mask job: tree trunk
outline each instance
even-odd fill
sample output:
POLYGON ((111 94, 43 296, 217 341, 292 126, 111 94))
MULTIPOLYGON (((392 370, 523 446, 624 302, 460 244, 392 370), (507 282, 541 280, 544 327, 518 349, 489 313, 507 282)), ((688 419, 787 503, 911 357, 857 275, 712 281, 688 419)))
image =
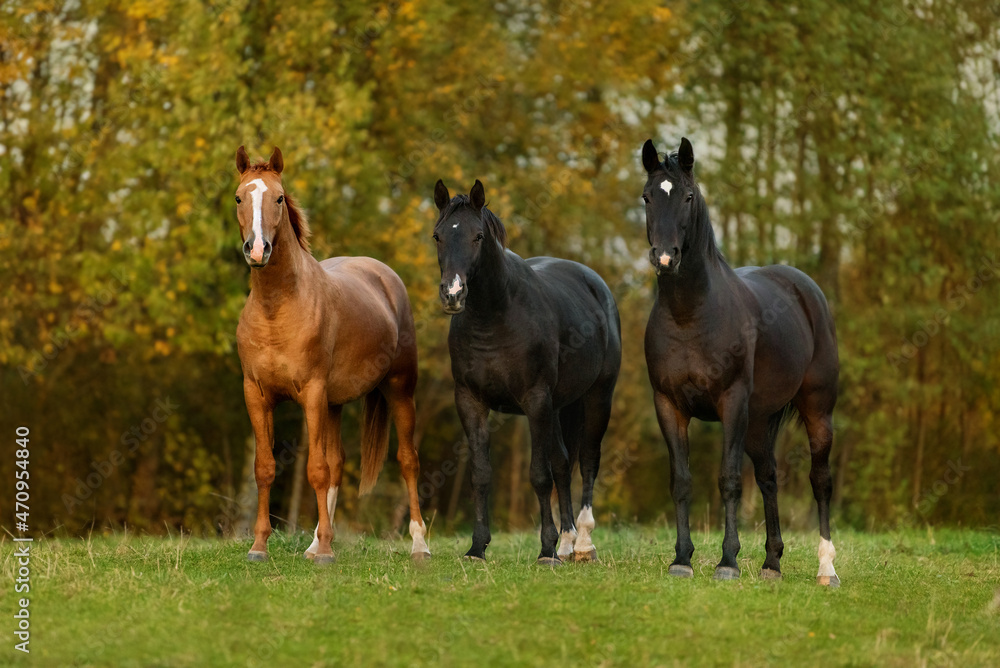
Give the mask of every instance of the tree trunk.
MULTIPOLYGON (((917 418, 917 440, 913 474, 912 497, 912 503, 915 508, 919 502, 922 483, 924 452, 926 436, 926 413, 922 399, 918 397, 917 418)), ((918 353, 918 367, 917 371, 918 381, 918 386, 922 391, 924 378, 925 348, 921 347, 918 353)))
POLYGON ((450 530, 453 526, 457 509, 458 500, 460 496, 469 457, 467 456, 460 456, 458 462, 447 510, 446 519, 446 525, 450 530))
POLYGON ((256 486, 254 470, 256 443, 254 435, 250 434, 245 441, 244 462, 240 483, 239 493, 236 499, 237 515, 234 519, 233 530, 233 537, 237 539, 244 539, 250 537, 255 520, 257 502, 256 486))
POLYGON ((287 517, 287 529, 289 533, 295 533, 298 527, 298 523, 306 474, 306 467, 308 456, 308 434, 307 421, 303 415, 300 439, 295 451, 295 460, 292 484, 289 499, 287 517))

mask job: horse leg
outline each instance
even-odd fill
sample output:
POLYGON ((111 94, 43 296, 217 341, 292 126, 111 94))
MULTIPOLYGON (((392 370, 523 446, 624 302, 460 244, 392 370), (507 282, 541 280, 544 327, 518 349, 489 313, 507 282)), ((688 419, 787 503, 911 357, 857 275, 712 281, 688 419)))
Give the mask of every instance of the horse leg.
POLYGON ((725 508, 725 533, 723 543, 723 556, 716 568, 714 579, 721 580, 737 579, 740 575, 737 558, 740 548, 738 533, 738 514, 739 504, 742 494, 742 466, 748 422, 748 394, 745 388, 738 384, 731 388, 721 402, 720 413, 723 422, 724 436, 722 459, 719 480, 719 488, 725 508))
POLYGON ((555 431, 558 427, 555 412, 552 407, 551 396, 548 389, 530 391, 525 398, 522 407, 529 421, 532 446, 532 454, 530 468, 530 479, 540 504, 541 522, 541 551, 538 560, 538 564, 556 566, 562 563, 557 556, 556 546, 558 535, 552 515, 551 504, 551 494, 553 486, 553 478, 549 455, 556 446, 558 439, 555 431))
POLYGON ((409 531, 412 538, 411 555, 412 560, 423 560, 431 557, 425 538, 427 530, 421 514, 418 487, 420 467, 417 449, 413 439, 415 423, 415 404, 413 395, 416 373, 414 368, 413 373, 390 377, 388 384, 388 399, 392 416, 396 429, 398 443, 397 457, 408 493, 410 514, 409 531))
POLYGON ((668 571, 670 575, 681 577, 693 577, 693 570, 691 560, 694 550, 689 527, 689 511, 692 489, 689 462, 688 428, 689 418, 680 412, 665 394, 657 391, 654 395, 654 404, 660 429, 668 447, 670 458, 670 489, 675 506, 677 538, 675 545, 675 558, 668 571))
POLYGON ((305 389, 302 403, 307 424, 309 443, 307 466, 308 479, 316 494, 318 509, 315 552, 313 558, 315 564, 320 565, 331 563, 335 560, 331 549, 332 529, 331 509, 328 503, 331 486, 331 473, 327 458, 327 441, 330 428, 329 420, 330 416, 329 407, 326 398, 326 388, 324 383, 315 383, 305 389))
POLYGON ((263 391, 256 382, 245 379, 244 386, 245 399, 255 438, 256 445, 254 471, 258 494, 258 503, 257 516, 254 528, 254 542, 246 558, 251 561, 267 561, 267 542, 272 530, 269 517, 269 499, 270 489, 275 477, 275 461, 273 453, 273 403, 263 396, 263 391))
POLYGON ((488 423, 489 407, 478 399, 468 387, 456 384, 455 393, 456 408, 468 440, 471 456, 471 478, 475 503, 476 518, 473 533, 473 542, 465 557, 470 559, 485 560, 485 551, 491 540, 489 524, 489 499, 492 473, 490 459, 490 445, 488 423))
POLYGON ((573 521, 572 499, 571 495, 572 469, 576 454, 577 442, 575 438, 573 422, 579 419, 569 407, 565 407, 554 415, 558 426, 554 430, 555 438, 549 456, 559 502, 560 518, 560 535, 557 556, 561 561, 572 559, 573 547, 577 534, 573 521))
MULTIPOLYGON (((342 481, 343 464, 345 456, 341 439, 341 418, 342 406, 329 406, 329 425, 327 431, 326 457, 330 472, 330 485, 327 491, 326 501, 332 533, 335 526, 335 511, 339 489, 342 481)), ((314 538, 304 555, 308 559, 313 559, 316 555, 319 543, 318 524, 314 534, 314 538)))
POLYGON ((817 503, 821 538, 818 550, 819 564, 816 583, 827 586, 837 587, 841 584, 832 563, 837 553, 831 539, 829 518, 833 484, 829 461, 833 438, 832 413, 832 402, 813 401, 811 396, 801 402, 800 414, 803 419, 809 439, 811 458, 810 480, 817 503), (827 404, 822 406, 820 410, 812 411, 814 403, 827 404))
POLYGON ((777 486, 776 463, 774 456, 774 447, 780 421, 781 413, 768 417, 755 416, 748 426, 746 444, 746 451, 754 465, 755 478, 763 498, 766 532, 766 556, 761 571, 761 579, 781 579, 780 560, 783 553, 783 543, 781 537, 777 498, 777 486))
POLYGON ((584 425, 579 454, 582 487, 581 510, 576 523, 579 534, 574 546, 574 561, 585 562, 597 561, 597 551, 592 541, 592 533, 596 524, 592 509, 594 488, 600 466, 601 446, 610 418, 614 385, 614 380, 608 386, 592 389, 584 399, 584 425))

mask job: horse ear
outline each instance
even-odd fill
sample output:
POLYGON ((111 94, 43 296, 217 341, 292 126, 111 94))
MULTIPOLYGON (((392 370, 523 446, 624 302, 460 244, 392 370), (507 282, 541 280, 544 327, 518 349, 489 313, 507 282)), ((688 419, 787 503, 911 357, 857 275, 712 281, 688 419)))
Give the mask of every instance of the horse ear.
POLYGON ((474 209, 478 211, 482 209, 485 204, 485 194, 483 184, 477 179, 470 193, 470 202, 474 209))
POLYGON ((249 158, 244 146, 241 145, 236 152, 236 165, 240 174, 242 174, 249 168, 249 158))
POLYGON ((691 172, 693 168, 695 160, 694 161, 693 147, 687 138, 682 138, 681 141, 678 153, 678 158, 679 164, 683 171, 687 173, 691 172))
POLYGON ((440 212, 450 203, 451 199, 449 192, 443 181, 439 179, 435 185, 434 196, 434 201, 440 212))
POLYGON ((269 160, 269 169, 280 175, 283 168, 283 157, 279 148, 275 147, 269 160))
POLYGON ((657 151, 651 139, 647 139, 642 148, 642 162, 647 173, 651 173, 660 167, 660 162, 657 151))

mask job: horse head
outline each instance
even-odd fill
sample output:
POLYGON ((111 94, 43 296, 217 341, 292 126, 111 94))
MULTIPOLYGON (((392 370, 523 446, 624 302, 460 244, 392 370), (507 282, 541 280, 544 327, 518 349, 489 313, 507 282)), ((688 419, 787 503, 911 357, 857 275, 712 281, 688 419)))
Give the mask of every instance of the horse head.
POLYGON ((477 179, 468 195, 458 195, 452 198, 443 182, 439 179, 434 190, 434 200, 439 210, 439 216, 434 228, 433 238, 436 244, 441 277, 439 294, 444 311, 451 315, 463 312, 469 289, 468 283, 480 270, 485 258, 502 251, 506 244, 506 232, 501 222, 485 205, 485 194, 483 184, 477 179))

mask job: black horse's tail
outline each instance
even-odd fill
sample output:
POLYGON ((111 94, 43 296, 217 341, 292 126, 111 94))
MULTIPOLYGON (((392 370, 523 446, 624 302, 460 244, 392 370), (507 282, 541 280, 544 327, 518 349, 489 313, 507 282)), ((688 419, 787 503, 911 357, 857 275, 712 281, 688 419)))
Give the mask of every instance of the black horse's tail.
POLYGON ((389 416, 388 403, 380 391, 376 388, 366 395, 363 399, 361 426, 361 476, 359 494, 364 496, 374 488, 387 456, 389 436, 389 416))
POLYGON ((798 414, 792 402, 790 402, 771 417, 768 423, 765 443, 775 444, 778 435, 783 426, 793 419, 798 414))

